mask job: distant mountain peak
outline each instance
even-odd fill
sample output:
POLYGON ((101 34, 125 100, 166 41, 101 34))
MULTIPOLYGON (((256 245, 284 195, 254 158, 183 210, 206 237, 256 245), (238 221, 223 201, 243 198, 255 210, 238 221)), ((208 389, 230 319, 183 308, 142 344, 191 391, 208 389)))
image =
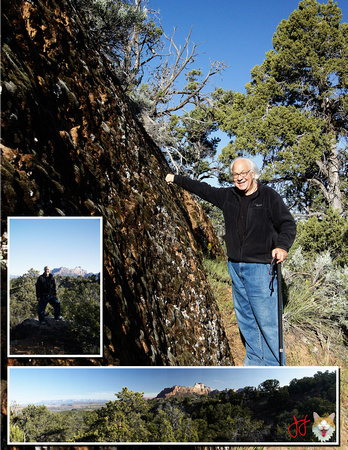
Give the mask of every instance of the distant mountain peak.
POLYGON ((51 270, 52 275, 70 276, 75 277, 81 276, 83 277, 87 277, 91 275, 91 273, 89 273, 84 269, 80 266, 76 266, 74 269, 70 269, 63 266, 59 268, 55 268, 51 270))

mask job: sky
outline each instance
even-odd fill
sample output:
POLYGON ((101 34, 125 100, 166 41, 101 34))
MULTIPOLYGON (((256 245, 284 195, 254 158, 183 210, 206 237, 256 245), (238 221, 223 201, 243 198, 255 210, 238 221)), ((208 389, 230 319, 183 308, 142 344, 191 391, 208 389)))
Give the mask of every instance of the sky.
MULTIPOLYGON (((252 68, 263 63, 267 52, 273 49, 272 44, 272 39, 277 27, 283 19, 287 20, 292 12, 298 8, 300 0, 170 0, 149 0, 148 7, 160 12, 161 23, 167 34, 171 35, 176 26, 175 43, 183 45, 192 25, 191 43, 199 44, 198 50, 200 54, 194 67, 200 67, 207 73, 210 63, 216 60, 225 62, 228 66, 221 76, 215 77, 209 91, 213 90, 214 85, 226 89, 245 93, 245 86, 251 79, 250 75, 252 68)), ((341 9, 343 16, 342 22, 348 22, 348 0, 337 0, 337 5, 341 9)), ((221 139, 218 149, 218 155, 229 142, 228 136, 224 132, 219 132, 215 135, 221 139)), ((253 160, 260 167, 263 161, 259 156, 253 160)), ((216 181, 206 179, 210 184, 218 185, 216 181)), ((319 3, 327 3, 327 0, 319 0, 319 3)))
POLYGON ((333 371, 337 368, 319 367, 270 367, 260 368, 230 367, 142 367, 133 368, 123 367, 25 367, 21 367, 9 367, 9 404, 35 404, 41 401, 60 400, 87 400, 116 400, 115 394, 125 387, 132 391, 143 393, 145 397, 155 397, 162 389, 176 385, 188 387, 193 386, 197 382, 213 389, 222 390, 226 388, 237 389, 249 386, 257 387, 264 381, 270 379, 277 379, 282 387, 295 378, 311 377, 318 372, 333 371))
MULTIPOLYGON (((231 89, 235 91, 244 91, 245 84, 250 81, 250 71, 255 65, 262 64, 266 53, 272 49, 272 38, 279 24, 283 19, 287 20, 292 12, 298 8, 299 0, 214 0, 149 0, 148 7, 160 12, 162 25, 167 34, 171 34, 174 27, 177 27, 176 38, 177 43, 182 45, 191 27, 193 28, 190 42, 201 45, 197 48, 202 53, 197 61, 203 68, 209 66, 209 61, 219 60, 225 62, 228 66, 223 75, 223 79, 216 78, 216 83, 225 89, 231 89)), ((337 4, 343 14, 343 22, 348 22, 348 0, 337 0, 337 4)), ((320 4, 328 1, 320 0, 320 4)))
POLYGON ((70 269, 80 266, 88 272, 98 273, 102 271, 102 224, 100 218, 69 218, 65 217, 59 218, 30 217, 30 218, 14 217, 9 219, 9 276, 22 275, 32 268, 43 274, 43 267, 47 265, 52 269, 62 267, 66 267, 70 269))

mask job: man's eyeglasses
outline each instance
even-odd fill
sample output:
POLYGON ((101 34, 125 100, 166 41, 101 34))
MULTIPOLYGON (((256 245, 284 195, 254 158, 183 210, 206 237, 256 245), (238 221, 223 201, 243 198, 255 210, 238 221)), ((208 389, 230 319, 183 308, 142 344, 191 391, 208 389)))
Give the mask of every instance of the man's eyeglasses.
POLYGON ((242 176, 243 178, 247 176, 247 174, 252 170, 247 170, 249 171, 242 171, 239 173, 232 172, 232 177, 234 178, 238 178, 236 177, 242 176))

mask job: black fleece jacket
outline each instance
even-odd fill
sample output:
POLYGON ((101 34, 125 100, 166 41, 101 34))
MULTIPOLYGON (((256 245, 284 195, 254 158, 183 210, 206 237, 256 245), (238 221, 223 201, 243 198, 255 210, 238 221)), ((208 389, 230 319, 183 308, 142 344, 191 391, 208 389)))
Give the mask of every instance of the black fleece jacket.
POLYGON ((249 201, 247 212, 244 235, 241 242, 238 232, 238 221, 241 199, 235 187, 221 188, 212 187, 208 184, 179 175, 175 175, 174 182, 191 192, 221 209, 224 216, 226 233, 225 238, 227 249, 227 255, 231 261, 253 263, 270 263, 272 259, 271 251, 275 248, 279 248, 289 251, 296 234, 296 224, 280 195, 271 188, 258 182, 258 189, 249 201))
POLYGON ((46 277, 44 272, 44 274, 40 275, 36 283, 36 294, 37 298, 41 298, 42 296, 51 295, 56 296, 56 285, 55 280, 52 274, 51 275, 50 273, 48 277, 46 277))

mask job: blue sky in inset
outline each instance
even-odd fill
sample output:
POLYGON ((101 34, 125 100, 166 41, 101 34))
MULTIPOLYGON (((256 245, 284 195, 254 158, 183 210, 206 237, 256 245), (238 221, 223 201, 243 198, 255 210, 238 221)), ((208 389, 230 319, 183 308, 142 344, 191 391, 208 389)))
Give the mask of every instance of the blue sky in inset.
MULTIPOLYGON (((41 401, 67 399, 116 400, 115 394, 122 390, 123 385, 134 392, 144 392, 144 396, 149 397, 156 396, 162 389, 176 385, 183 386, 192 386, 197 382, 214 389, 222 390, 226 388, 237 389, 247 386, 257 387, 264 381, 270 379, 277 379, 281 386, 288 385, 291 380, 314 376, 319 371, 324 372, 329 369, 325 367, 290 367, 283 367, 247 368, 241 367, 155 367, 133 368, 125 367, 95 367, 91 368, 79 367, 9 367, 9 403, 14 402, 20 404, 37 403, 41 401)), ((331 372, 336 368, 330 368, 331 372)))
POLYGON ((80 266, 88 272, 99 273, 102 269, 102 223, 101 218, 87 218, 81 217, 77 218, 65 217, 59 218, 37 217, 24 218, 20 217, 11 217, 9 221, 9 275, 22 275, 32 268, 42 273, 44 266, 48 265, 52 269, 62 267, 73 268, 80 266))

